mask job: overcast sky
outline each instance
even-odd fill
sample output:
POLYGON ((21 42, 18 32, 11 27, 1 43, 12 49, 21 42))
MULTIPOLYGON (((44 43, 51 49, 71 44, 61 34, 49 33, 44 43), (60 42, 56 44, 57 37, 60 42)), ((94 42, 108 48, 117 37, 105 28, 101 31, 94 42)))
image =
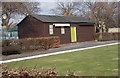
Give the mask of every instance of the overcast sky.
POLYGON ((41 14, 46 15, 47 15, 54 14, 50 12, 50 10, 56 8, 57 5, 56 2, 41 2, 41 5, 40 5, 42 12, 41 10, 41 14))

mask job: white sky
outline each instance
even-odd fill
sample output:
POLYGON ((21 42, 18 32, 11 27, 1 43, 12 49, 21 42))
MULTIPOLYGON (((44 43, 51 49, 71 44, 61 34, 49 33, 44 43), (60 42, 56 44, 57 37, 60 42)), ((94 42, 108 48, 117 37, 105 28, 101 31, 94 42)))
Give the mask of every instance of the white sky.
POLYGON ((41 2, 41 6, 40 4, 41 10, 42 10, 40 14, 46 15, 50 15, 51 14, 50 10, 56 8, 57 5, 56 2, 41 2))

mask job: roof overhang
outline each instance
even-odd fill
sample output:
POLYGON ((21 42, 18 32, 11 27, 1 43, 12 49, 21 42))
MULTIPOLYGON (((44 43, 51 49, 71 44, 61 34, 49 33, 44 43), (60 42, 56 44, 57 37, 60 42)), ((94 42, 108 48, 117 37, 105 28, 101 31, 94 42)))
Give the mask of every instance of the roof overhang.
POLYGON ((70 26, 70 24, 66 23, 65 24, 57 23, 52 24, 56 27, 66 26, 70 26))
POLYGON ((91 26, 94 26, 95 23, 91 22, 83 22, 78 24, 80 25, 78 26, 89 26, 87 25, 91 26))

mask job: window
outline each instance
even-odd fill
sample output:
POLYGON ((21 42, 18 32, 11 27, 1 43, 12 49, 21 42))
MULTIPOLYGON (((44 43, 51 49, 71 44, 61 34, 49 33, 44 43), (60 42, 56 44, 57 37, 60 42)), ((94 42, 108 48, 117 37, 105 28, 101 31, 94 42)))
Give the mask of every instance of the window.
POLYGON ((61 34, 65 34, 65 28, 63 27, 61 27, 61 34))
POLYGON ((49 34, 52 35, 53 35, 53 25, 49 25, 49 34))

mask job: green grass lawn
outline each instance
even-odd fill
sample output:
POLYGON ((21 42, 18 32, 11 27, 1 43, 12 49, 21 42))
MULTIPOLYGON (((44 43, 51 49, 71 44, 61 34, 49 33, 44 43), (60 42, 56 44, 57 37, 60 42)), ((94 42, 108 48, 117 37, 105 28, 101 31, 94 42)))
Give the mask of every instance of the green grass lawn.
POLYGON ((33 59, 23 61, 7 63, 7 67, 8 66, 11 68, 17 68, 21 67, 34 68, 35 65, 37 65, 36 68, 37 69, 41 70, 41 68, 47 69, 51 68, 55 68, 55 69, 58 73, 60 75, 66 75, 67 71, 69 70, 73 71, 76 75, 83 76, 114 76, 118 75, 118 45, 112 45, 114 46, 109 46, 98 48, 87 50, 74 52, 72 53, 68 53, 57 55, 49 56, 33 59))

